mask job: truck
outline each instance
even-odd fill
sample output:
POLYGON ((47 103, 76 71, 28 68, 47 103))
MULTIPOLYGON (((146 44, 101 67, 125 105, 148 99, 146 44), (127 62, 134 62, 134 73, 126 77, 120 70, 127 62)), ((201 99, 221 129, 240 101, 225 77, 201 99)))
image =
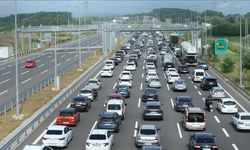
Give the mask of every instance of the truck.
POLYGON ((182 62, 184 62, 189 66, 196 66, 197 64, 197 51, 196 47, 191 44, 190 42, 184 41, 181 44, 181 58, 182 62))
POLYGON ((173 53, 166 53, 166 54, 162 56, 162 67, 165 72, 166 68, 174 68, 174 58, 172 54, 173 53))
POLYGON ((179 35, 177 34, 170 34, 170 46, 173 51, 174 47, 178 47, 179 45, 179 35))
POLYGON ((8 46, 4 47, 0 47, 0 59, 3 59, 11 57, 14 55, 13 48, 12 46, 8 46))

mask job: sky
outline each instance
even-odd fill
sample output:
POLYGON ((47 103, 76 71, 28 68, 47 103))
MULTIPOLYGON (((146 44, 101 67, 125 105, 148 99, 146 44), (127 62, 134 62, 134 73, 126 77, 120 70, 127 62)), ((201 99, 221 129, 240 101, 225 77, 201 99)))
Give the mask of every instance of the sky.
MULTIPOLYGON (((170 8, 182 8, 189 9, 197 11, 203 11, 207 9, 211 10, 220 11, 226 14, 245 14, 246 12, 250 12, 250 0, 139 0, 141 1, 135 0, 17 0, 17 13, 28 13, 44 11, 46 12, 49 11, 68 11, 72 12, 73 16, 76 17, 80 15, 83 16, 119 16, 127 14, 139 13, 144 12, 148 12, 155 8, 163 8, 161 7, 170 8)), ((0 17, 7 16, 15 13, 15 0, 0 0, 0 17)))

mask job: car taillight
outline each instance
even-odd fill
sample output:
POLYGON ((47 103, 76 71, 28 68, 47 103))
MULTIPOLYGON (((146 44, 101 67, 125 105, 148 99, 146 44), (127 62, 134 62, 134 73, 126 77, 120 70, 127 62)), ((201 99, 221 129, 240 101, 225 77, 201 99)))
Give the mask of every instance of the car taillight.
POLYGON ((199 150, 201 147, 199 145, 195 145, 194 148, 195 150, 199 150))
POLYGON ((42 136, 42 140, 47 140, 49 138, 43 137, 42 136))
POLYGON ((108 143, 104 143, 104 146, 108 146, 110 144, 108 143))
POLYGON ((63 138, 58 138, 58 140, 65 140, 65 137, 61 137, 63 138))
POLYGON ((89 145, 91 144, 86 142, 86 145, 89 146, 91 146, 89 145))
POLYGON ((217 150, 218 148, 218 146, 217 145, 213 145, 212 148, 212 150, 217 150))

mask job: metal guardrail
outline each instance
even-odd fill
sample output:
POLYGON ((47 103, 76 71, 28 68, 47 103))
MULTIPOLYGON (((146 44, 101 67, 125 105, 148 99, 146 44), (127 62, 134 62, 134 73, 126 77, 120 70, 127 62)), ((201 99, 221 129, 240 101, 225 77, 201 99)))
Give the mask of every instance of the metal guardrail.
MULTIPOLYGON (((21 103, 27 99, 29 97, 46 87, 54 81, 54 74, 43 80, 36 85, 28 88, 29 89, 21 93, 19 97, 20 98, 19 102, 21 103)), ((16 105, 16 97, 15 97, 11 99, 11 100, 4 104, 0 106, 0 115, 6 114, 7 112, 8 111, 13 109, 16 105)), ((58 72, 58 76, 62 76, 69 72, 70 71, 74 69, 78 66, 78 62, 77 61, 70 64, 68 64, 68 66, 59 70, 58 72)), ((89 57, 88 55, 87 57, 89 57)))
POLYGON ((1 141, 0 145, 0 150, 10 150, 15 149, 17 145, 21 142, 37 127, 41 124, 43 120, 44 120, 67 98, 78 88, 86 81, 103 65, 106 58, 103 58, 100 60, 77 79, 72 82, 68 87, 67 89, 61 91, 57 96, 53 98, 51 102, 48 103, 40 109, 38 113, 34 114, 30 119, 22 124, 20 128, 17 128, 15 132, 17 134, 13 135, 9 135, 5 140, 1 141))

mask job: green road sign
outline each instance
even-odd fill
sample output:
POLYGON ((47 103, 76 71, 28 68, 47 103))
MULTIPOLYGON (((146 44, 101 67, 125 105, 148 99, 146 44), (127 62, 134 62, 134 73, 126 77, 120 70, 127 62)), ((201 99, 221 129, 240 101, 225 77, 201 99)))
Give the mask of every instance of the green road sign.
POLYGON ((172 19, 170 18, 165 18, 165 24, 171 24, 172 23, 172 19))
POLYGON ((228 44, 226 39, 218 39, 218 41, 215 41, 215 55, 226 55, 227 54, 228 44))

